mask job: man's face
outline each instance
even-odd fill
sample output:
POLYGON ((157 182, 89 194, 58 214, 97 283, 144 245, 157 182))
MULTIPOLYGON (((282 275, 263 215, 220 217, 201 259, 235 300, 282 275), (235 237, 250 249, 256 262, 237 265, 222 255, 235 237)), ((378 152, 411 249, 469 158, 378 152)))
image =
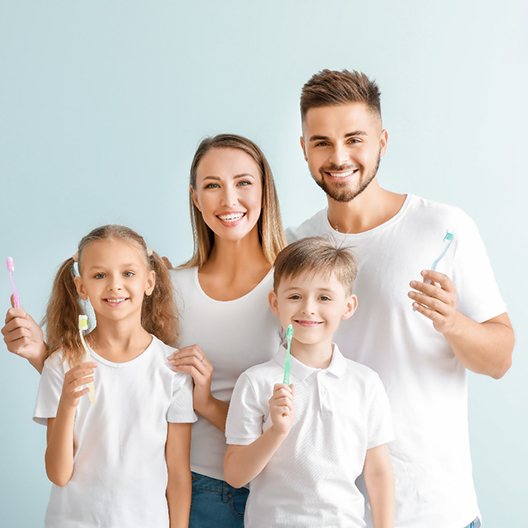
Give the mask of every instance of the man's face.
POLYGON ((366 189, 376 175, 380 160, 385 152, 388 138, 387 131, 382 129, 381 118, 363 103, 351 103, 342 105, 313 108, 306 113, 303 123, 303 135, 301 139, 301 145, 312 176, 316 182, 330 198, 340 202, 349 202, 366 189))

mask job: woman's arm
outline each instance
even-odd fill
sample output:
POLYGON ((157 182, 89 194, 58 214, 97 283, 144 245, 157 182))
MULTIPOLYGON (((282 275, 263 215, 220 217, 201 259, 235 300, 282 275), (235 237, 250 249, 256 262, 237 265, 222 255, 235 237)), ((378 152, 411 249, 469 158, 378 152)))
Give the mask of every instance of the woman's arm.
POLYGON ((41 329, 31 316, 25 312, 22 308, 10 308, 6 314, 5 324, 1 331, 4 337, 4 341, 9 351, 27 359, 34 368, 41 374, 45 358, 47 354, 47 346, 41 329))
POLYGON ((189 521, 192 487, 190 464, 190 452, 191 430, 192 425, 189 423, 169 423, 166 447, 166 457, 168 472, 167 499, 168 503, 170 522, 170 528, 187 528, 189 521))
POLYGON ((73 464, 74 446, 73 435, 75 414, 79 399, 89 391, 88 387, 77 391, 80 386, 85 385, 93 381, 93 371, 96 365, 92 363, 84 363, 66 372, 63 389, 56 416, 55 418, 48 418, 47 439, 47 447, 45 457, 46 472, 49 480, 58 486, 65 486, 70 480, 73 473, 73 464))
POLYGON ((174 371, 188 374, 192 377, 194 385, 193 394, 193 404, 195 411, 224 433, 225 425, 229 404, 217 399, 211 394, 211 386, 213 371, 213 367, 202 350, 198 345, 190 345, 192 346, 183 347, 171 355, 168 359, 174 371))
POLYGON ((388 446, 385 444, 367 450, 363 473, 372 512, 372 516, 374 528, 392 528, 394 524, 394 488, 391 461, 388 446))

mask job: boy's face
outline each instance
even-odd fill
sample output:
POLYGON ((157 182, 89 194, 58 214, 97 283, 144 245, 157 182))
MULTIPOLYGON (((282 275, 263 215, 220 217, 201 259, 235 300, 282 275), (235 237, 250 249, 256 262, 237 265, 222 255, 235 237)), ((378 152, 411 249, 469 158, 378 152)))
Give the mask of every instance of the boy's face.
POLYGON ((310 272, 290 278, 285 278, 281 280, 276 291, 271 292, 269 298, 271 309, 279 319, 284 329, 291 323, 294 331, 294 340, 307 345, 325 344, 332 341, 333 336, 341 321, 352 316, 357 306, 357 297, 347 293, 343 284, 339 281, 334 273, 327 276, 317 272, 310 272))

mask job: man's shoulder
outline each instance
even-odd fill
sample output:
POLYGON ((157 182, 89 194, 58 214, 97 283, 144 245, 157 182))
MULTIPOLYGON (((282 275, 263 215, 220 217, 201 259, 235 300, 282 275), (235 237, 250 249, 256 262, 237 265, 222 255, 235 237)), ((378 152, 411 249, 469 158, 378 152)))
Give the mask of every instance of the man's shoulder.
POLYGON ((299 225, 295 227, 289 227, 286 231, 286 236, 288 243, 291 243, 302 238, 321 235, 328 232, 327 208, 324 208, 299 225))
POLYGON ((450 219, 461 221, 471 221, 471 219, 467 213, 459 207, 457 206, 413 195, 411 199, 409 210, 411 214, 415 214, 421 217, 438 218, 443 220, 450 219))

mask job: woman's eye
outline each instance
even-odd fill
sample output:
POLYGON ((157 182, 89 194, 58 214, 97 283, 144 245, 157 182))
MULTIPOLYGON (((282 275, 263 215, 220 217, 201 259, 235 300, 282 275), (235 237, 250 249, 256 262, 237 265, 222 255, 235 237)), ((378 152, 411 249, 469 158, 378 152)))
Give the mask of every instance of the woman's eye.
POLYGON ((252 182, 248 180, 240 180, 237 185, 240 186, 248 186, 252 185, 252 182))
POLYGON ((219 184, 215 183, 209 183, 204 186, 204 189, 210 189, 219 188, 219 184))

